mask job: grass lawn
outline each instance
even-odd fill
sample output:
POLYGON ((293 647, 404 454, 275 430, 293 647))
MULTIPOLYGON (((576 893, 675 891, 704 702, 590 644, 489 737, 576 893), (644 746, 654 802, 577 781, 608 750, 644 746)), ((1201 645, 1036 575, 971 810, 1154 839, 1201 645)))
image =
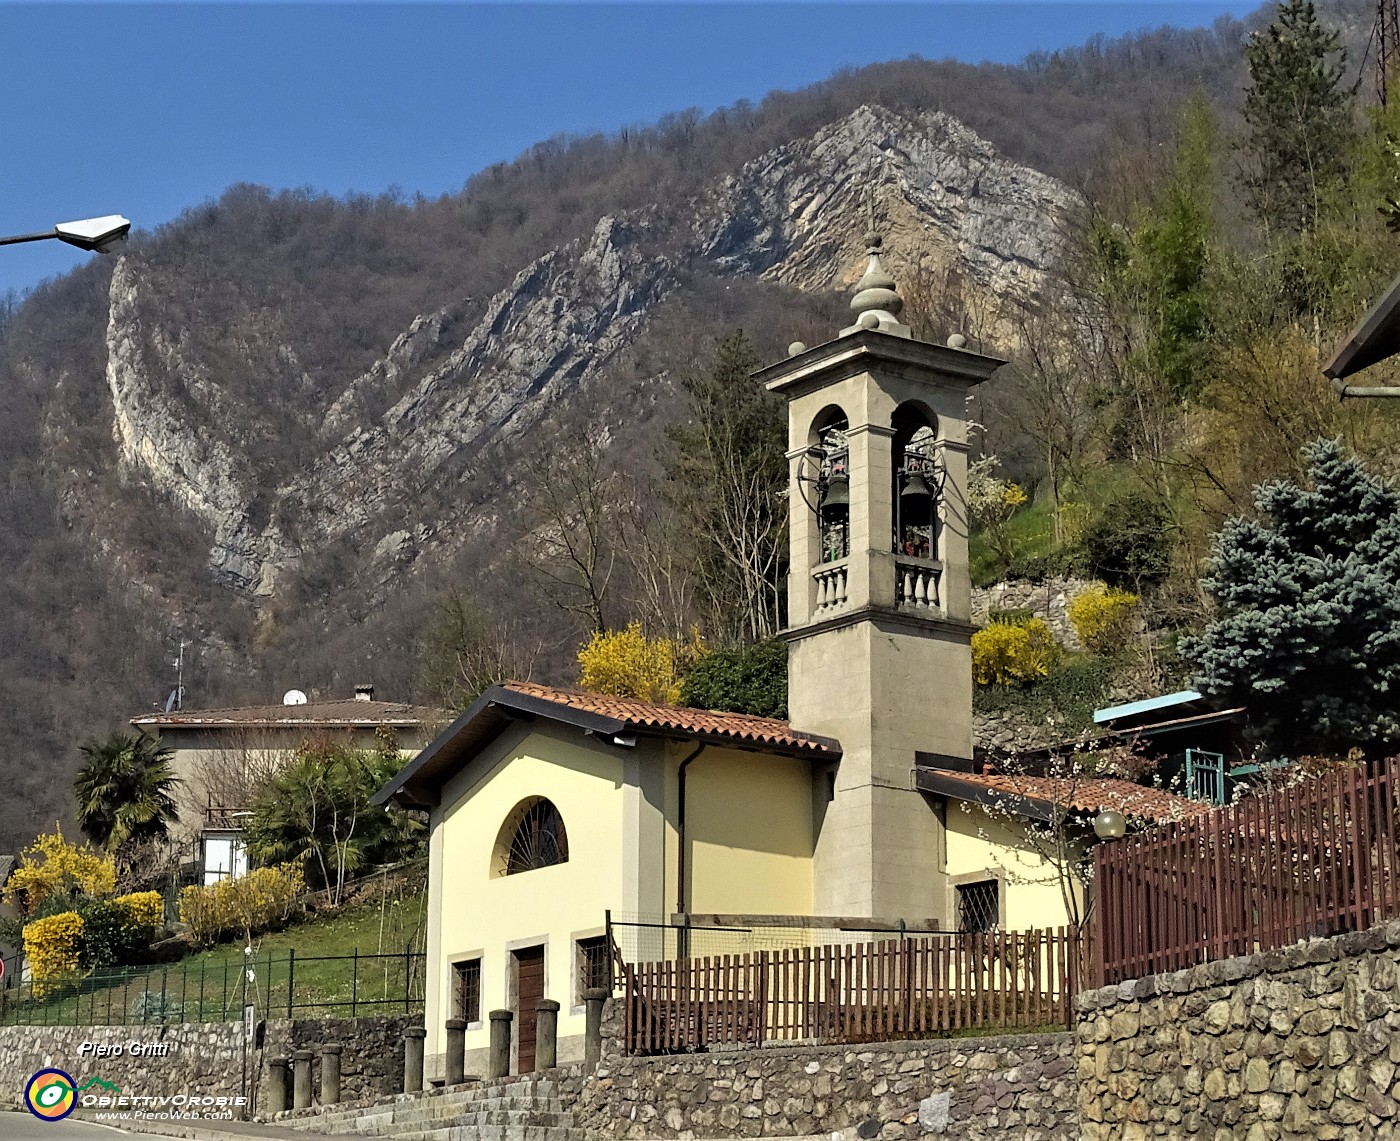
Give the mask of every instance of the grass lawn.
POLYGON ((333 913, 316 912, 282 930, 253 938, 253 956, 245 956, 242 940, 223 943, 167 964, 120 968, 97 972, 62 990, 36 999, 27 989, 5 991, 0 1024, 128 1024, 238 1019, 246 1002, 255 1006, 258 1018, 288 1016, 306 1017, 390 1014, 418 1007, 422 1000, 426 897, 421 874, 362 888, 356 901, 333 913), (243 973, 250 958, 254 981, 247 984, 243 973))

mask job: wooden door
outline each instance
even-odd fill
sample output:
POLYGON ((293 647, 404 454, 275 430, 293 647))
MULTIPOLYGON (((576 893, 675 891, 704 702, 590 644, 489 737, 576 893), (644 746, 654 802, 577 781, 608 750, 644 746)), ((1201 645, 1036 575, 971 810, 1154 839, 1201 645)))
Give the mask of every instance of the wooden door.
POLYGON ((518 1032, 518 1050, 517 1073, 524 1074, 535 1072, 536 1057, 537 1003, 544 998, 544 946, 537 946, 514 951, 518 999, 516 1017, 518 1032))

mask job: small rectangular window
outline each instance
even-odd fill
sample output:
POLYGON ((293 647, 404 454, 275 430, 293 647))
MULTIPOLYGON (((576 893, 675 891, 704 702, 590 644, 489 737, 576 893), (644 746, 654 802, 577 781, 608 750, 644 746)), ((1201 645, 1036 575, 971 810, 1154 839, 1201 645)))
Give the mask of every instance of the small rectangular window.
POLYGON ((965 933, 975 933, 997 931, 1000 927, 999 894, 999 881, 987 880, 957 886, 958 920, 958 931, 965 933))
POLYGON ((577 941, 578 985, 578 998, 581 1003, 587 989, 596 987, 610 990, 611 983, 608 941, 604 936, 581 939, 577 941))
POLYGON ((454 963, 455 996, 454 1005, 457 1017, 470 1023, 481 1022, 481 961, 479 957, 454 963))

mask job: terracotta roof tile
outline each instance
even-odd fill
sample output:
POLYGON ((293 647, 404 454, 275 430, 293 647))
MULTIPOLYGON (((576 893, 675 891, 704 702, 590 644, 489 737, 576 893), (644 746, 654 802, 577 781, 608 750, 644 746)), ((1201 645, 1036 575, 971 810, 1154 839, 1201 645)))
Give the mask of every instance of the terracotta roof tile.
POLYGON ((787 721, 741 714, 662 705, 624 697, 617 697, 532 683, 511 681, 503 687, 520 694, 591 713, 620 720, 640 731, 710 735, 760 747, 793 749, 814 754, 839 753, 841 747, 834 740, 793 730, 787 721))
POLYGON ((1155 788, 1115 778, 1029 776, 1005 774, 978 774, 957 772, 945 775, 985 788, 1087 812, 1111 809, 1133 818, 1161 823, 1198 815, 1211 811, 1210 805, 1155 788))

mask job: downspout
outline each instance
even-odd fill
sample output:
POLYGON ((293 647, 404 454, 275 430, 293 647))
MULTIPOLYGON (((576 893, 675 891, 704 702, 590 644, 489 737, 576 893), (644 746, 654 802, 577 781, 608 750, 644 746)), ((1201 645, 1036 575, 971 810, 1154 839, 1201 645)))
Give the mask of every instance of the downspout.
POLYGON ((677 822, 678 844, 676 914, 687 916, 678 937, 678 958, 689 958, 689 921, 687 907, 687 894, 686 803, 686 770, 707 746, 701 741, 691 753, 680 761, 677 772, 678 780, 677 822))

